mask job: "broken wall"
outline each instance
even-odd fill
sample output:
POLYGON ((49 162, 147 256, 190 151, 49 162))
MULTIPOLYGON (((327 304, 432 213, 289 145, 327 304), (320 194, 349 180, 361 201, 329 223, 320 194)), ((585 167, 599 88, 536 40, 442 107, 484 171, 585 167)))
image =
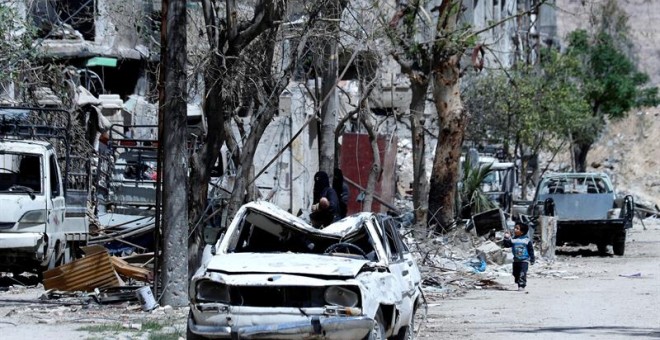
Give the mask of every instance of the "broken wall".
POLYGON ((296 215, 300 212, 305 213, 310 207, 312 203, 312 197, 313 177, 319 166, 318 151, 318 135, 314 122, 305 126, 310 116, 314 114, 314 107, 312 98, 308 94, 306 88, 300 83, 292 82, 280 99, 280 106, 279 113, 268 126, 256 151, 254 162, 255 174, 261 171, 293 137, 298 131, 302 130, 298 137, 292 141, 291 145, 272 163, 256 181, 258 187, 263 198, 296 215))

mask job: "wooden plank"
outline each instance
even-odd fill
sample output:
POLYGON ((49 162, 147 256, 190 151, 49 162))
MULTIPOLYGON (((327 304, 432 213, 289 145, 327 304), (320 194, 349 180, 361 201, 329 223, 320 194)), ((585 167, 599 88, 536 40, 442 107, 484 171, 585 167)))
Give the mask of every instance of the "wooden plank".
POLYGON ((85 246, 81 247, 81 250, 87 255, 91 255, 102 252, 103 253, 107 253, 107 249, 104 246, 100 245, 93 245, 89 246, 85 246))
POLYGON ((129 264, 129 263, 118 257, 109 257, 115 270, 121 275, 145 282, 150 282, 153 276, 150 270, 143 268, 137 267, 129 264))

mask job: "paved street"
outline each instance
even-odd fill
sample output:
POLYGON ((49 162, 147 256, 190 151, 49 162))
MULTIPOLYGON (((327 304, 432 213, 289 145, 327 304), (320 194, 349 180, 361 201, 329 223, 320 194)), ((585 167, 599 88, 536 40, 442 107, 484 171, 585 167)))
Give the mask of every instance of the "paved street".
POLYGON ((594 248, 562 248, 556 263, 550 265, 538 264, 531 268, 527 292, 516 292, 512 277, 504 277, 497 279, 509 290, 470 290, 464 296, 444 300, 431 297, 428 320, 422 331, 421 338, 444 339, 591 339, 660 339, 660 224, 647 225, 648 231, 638 224, 629 232, 625 256, 599 256, 594 248))

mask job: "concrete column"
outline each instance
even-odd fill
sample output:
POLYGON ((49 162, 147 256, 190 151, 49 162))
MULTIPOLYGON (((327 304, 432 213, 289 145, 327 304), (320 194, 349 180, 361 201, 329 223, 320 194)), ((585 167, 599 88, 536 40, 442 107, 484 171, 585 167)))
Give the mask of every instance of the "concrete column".
POLYGON ((545 259, 549 261, 554 261, 555 257, 556 239, 556 218, 553 216, 540 216, 539 221, 539 226, 541 234, 541 239, 540 250, 541 256, 545 259))

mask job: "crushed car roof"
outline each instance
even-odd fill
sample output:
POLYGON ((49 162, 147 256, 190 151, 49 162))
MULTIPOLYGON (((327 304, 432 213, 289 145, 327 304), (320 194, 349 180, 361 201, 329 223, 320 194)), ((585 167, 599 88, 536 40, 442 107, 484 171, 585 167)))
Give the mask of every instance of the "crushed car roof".
POLYGON ((255 201, 243 205, 247 209, 256 210, 267 214, 281 220, 290 222, 290 226, 292 226, 314 234, 318 234, 328 236, 344 237, 359 231, 361 227, 362 222, 372 215, 371 213, 361 213, 347 217, 328 226, 322 229, 315 228, 302 219, 291 214, 285 210, 269 202, 263 201, 255 201))

